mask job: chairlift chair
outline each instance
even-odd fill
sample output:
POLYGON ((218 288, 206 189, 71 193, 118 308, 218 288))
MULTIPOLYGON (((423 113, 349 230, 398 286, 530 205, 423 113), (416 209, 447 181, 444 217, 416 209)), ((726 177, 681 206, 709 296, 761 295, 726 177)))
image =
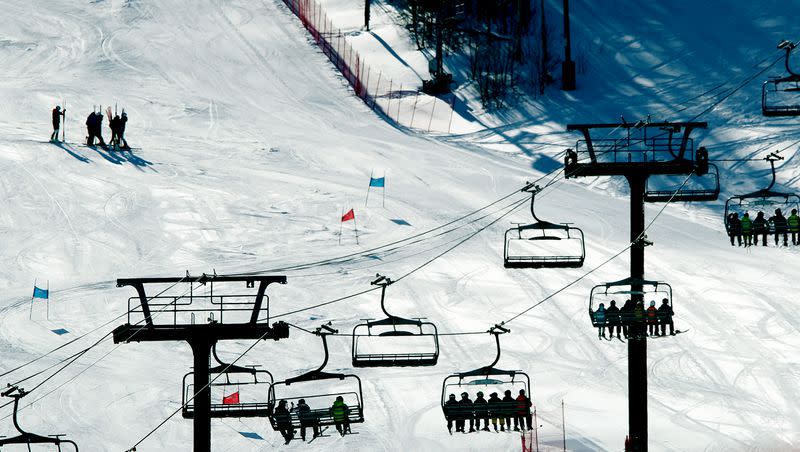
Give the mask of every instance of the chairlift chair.
MULTIPOLYGON (((501 399, 504 390, 511 390, 515 398, 519 389, 524 389, 528 398, 532 401, 532 395, 530 389, 530 376, 521 370, 504 370, 493 367, 498 363, 501 351, 500 347, 499 336, 511 331, 499 325, 497 325, 488 331, 495 336, 496 346, 496 356, 493 362, 487 366, 470 371, 453 373, 444 379, 442 384, 441 405, 445 418, 449 421, 471 416, 471 413, 464 413, 457 409, 448 408, 446 404, 449 394, 454 394, 458 397, 459 393, 474 389, 475 393, 469 395, 474 397, 478 391, 484 392, 485 398, 489 399, 490 391, 496 391, 501 399)), ((504 409, 513 410, 516 405, 503 408, 504 409)))
POLYGON ((355 326, 352 333, 352 366, 357 367, 372 367, 431 366, 436 365, 439 355, 438 329, 433 323, 422 321, 422 318, 406 319, 389 314, 385 307, 385 298, 386 288, 393 282, 388 278, 377 274, 377 279, 370 284, 381 286, 381 307, 387 318, 379 320, 366 319, 366 322, 355 326), (392 353, 387 352, 391 348, 392 353))
MULTIPOLYGON (((329 354, 327 343, 327 336, 339 332, 324 324, 313 333, 322 338, 325 356, 323 363, 319 368, 295 377, 274 383, 269 390, 269 418, 273 429, 277 431, 281 430, 281 422, 287 422, 293 428, 300 428, 304 426, 301 422, 299 415, 296 411, 291 411, 288 419, 282 419, 274 413, 279 401, 284 400, 293 404, 301 399, 305 399, 307 404, 311 407, 306 419, 311 419, 318 427, 336 425, 330 408, 333 402, 337 397, 341 396, 348 407, 347 420, 348 424, 364 423, 362 383, 359 377, 353 374, 331 373, 323 371, 328 362, 329 354), (315 392, 304 392, 300 395, 290 395, 290 386, 297 385, 302 387, 306 384, 324 382, 335 383, 338 382, 347 386, 345 391, 315 392)), ((305 426, 311 426, 308 420, 305 420, 305 426)))
POLYGON ((9 384, 7 389, 0 394, 5 397, 9 397, 14 399, 13 410, 13 424, 19 435, 12 437, 0 437, 0 450, 2 450, 3 446, 15 444, 26 445, 30 452, 32 444, 51 444, 56 447, 55 451, 62 452, 62 444, 69 444, 74 448, 75 452, 79 452, 79 448, 75 442, 62 438, 65 434, 60 434, 44 436, 26 432, 19 426, 18 419, 19 400, 23 397, 28 394, 24 389, 9 384))
MULTIPOLYGON (((692 202, 713 201, 718 199, 720 192, 719 170, 717 166, 709 163, 707 173, 701 176, 695 174, 689 175, 689 180, 679 186, 665 189, 659 188, 654 188, 651 181, 654 176, 648 178, 646 184, 644 196, 644 201, 653 203, 660 202, 692 202), (703 184, 702 181, 707 181, 707 184, 703 184)), ((703 146, 697 150, 697 159, 705 158, 707 160, 707 152, 703 146)), ((684 176, 664 176, 671 177, 673 181, 679 179, 684 176)))
POLYGON ((540 220, 536 215, 534 207, 536 194, 542 189, 529 183, 522 191, 531 193, 531 213, 536 223, 530 224, 519 224, 505 232, 504 243, 504 268, 578 268, 582 266, 585 258, 585 242, 582 230, 567 223, 553 223, 540 220))
MULTIPOLYGON (((725 205, 724 220, 726 231, 730 234, 729 214, 736 213, 742 215, 747 212, 764 211, 767 218, 772 215, 775 209, 780 208, 787 216, 791 209, 796 209, 800 210, 800 195, 789 192, 781 192, 773 191, 772 189, 776 181, 775 161, 783 160, 783 157, 775 153, 771 153, 764 159, 770 162, 771 168, 772 180, 766 188, 745 194, 733 196, 727 200, 725 205)), ((774 225, 769 222, 770 232, 774 232, 774 225)))
MULTIPOLYGON (((212 349, 213 358, 217 361, 217 365, 209 369, 212 398, 210 412, 211 418, 244 418, 267 417, 269 413, 269 389, 274 382, 273 375, 267 370, 257 369, 255 365, 246 367, 224 363, 218 358, 215 345, 212 349), (233 393, 238 394, 237 398, 229 397, 233 393), (240 393, 242 387, 246 388, 244 392, 240 393)), ((186 419, 194 418, 194 402, 193 372, 189 372, 183 377, 182 415, 186 419)))
POLYGON ((791 69, 789 60, 792 52, 796 46, 794 43, 784 40, 777 47, 785 50, 785 68, 789 75, 781 77, 773 77, 766 81, 762 86, 762 114, 767 117, 796 116, 800 116, 800 74, 796 73, 791 69))
MULTIPOLYGON (((612 300, 616 302, 618 308, 622 309, 625 301, 635 295, 641 295, 646 310, 650 301, 655 301, 658 309, 665 298, 672 309, 673 305, 672 286, 665 282, 630 278, 626 278, 621 280, 597 285, 591 289, 589 303, 589 315, 593 327, 607 326, 598 322, 595 314, 597 308, 601 302, 607 310, 612 300)), ((628 316, 621 313, 620 319, 623 326, 627 326, 637 322, 632 311, 628 316)))

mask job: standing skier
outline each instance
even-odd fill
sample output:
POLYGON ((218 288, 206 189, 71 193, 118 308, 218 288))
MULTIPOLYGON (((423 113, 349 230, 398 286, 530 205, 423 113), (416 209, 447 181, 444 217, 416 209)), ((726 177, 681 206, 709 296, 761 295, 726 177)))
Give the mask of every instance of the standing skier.
POLYGON ((94 125, 96 121, 96 114, 93 110, 93 112, 89 114, 86 121, 87 131, 87 140, 86 142, 87 146, 94 146, 94 142, 95 134, 94 136, 95 129, 94 125))
POLYGON ((58 137, 60 129, 61 118, 65 116, 66 108, 62 111, 60 106, 56 106, 52 111, 52 123, 54 131, 51 135, 50 140, 52 142, 59 142, 58 137))
POLYGON ((126 141, 124 137, 125 130, 128 119, 127 115, 124 109, 123 110, 119 121, 118 140, 121 140, 123 149, 129 149, 129 146, 126 141))
POLYGON ((119 115, 116 115, 112 118, 109 113, 109 127, 111 131, 112 135, 110 143, 112 149, 117 150, 120 148, 120 141, 119 137, 120 125, 120 119, 119 115))

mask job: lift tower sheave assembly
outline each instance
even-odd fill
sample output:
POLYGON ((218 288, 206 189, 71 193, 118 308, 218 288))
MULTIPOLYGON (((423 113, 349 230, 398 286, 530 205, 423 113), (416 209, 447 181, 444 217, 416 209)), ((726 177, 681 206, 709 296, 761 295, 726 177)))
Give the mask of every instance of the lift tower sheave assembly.
MULTIPOLYGON (((568 149, 565 158, 565 174, 566 178, 605 176, 624 176, 630 185, 631 256, 630 267, 631 299, 634 304, 644 302, 643 293, 645 246, 652 244, 645 238, 645 201, 646 183, 650 175, 702 175, 708 172, 708 155, 704 148, 695 149, 690 135, 693 130, 707 128, 706 122, 652 122, 648 119, 634 123, 625 122, 613 124, 569 124, 566 130, 580 132, 583 136, 574 149, 568 149), (603 135, 603 139, 593 139, 593 131, 603 135)), ((630 451, 642 452, 648 450, 647 379, 647 343, 646 324, 630 325, 631 331, 628 340, 629 427, 630 451)))
MULTIPOLYGON (((212 349, 219 340, 248 340, 271 339, 276 340, 288 338, 288 325, 283 322, 269 323, 269 299, 265 291, 271 283, 286 284, 286 276, 221 276, 204 274, 196 277, 189 276, 170 278, 138 278, 117 280, 117 287, 130 286, 136 290, 138 296, 129 298, 127 323, 116 328, 113 332, 114 343, 173 341, 183 341, 189 343, 193 353, 193 385, 195 392, 193 400, 194 452, 211 452, 211 417, 210 358, 212 349), (146 288, 158 288, 157 295, 148 296, 146 288), (239 286, 232 290, 237 282, 244 283, 245 291, 239 286), (179 287, 183 292, 177 292, 174 287, 179 287)), ((264 417, 269 416, 265 407, 264 417)))

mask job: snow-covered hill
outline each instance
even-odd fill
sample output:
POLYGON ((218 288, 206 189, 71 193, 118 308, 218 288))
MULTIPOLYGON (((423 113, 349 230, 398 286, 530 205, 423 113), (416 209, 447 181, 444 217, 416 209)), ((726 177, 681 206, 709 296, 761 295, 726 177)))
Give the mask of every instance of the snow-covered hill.
MULTIPOLYGON (((780 56, 773 47, 791 28, 797 5, 717 2, 664 4, 573 1, 574 21, 590 64, 575 93, 552 92, 546 100, 524 102, 505 116, 484 117, 485 130, 439 138, 413 135, 390 126, 357 99, 280 0, 185 0, 4 1, 0 38, 0 200, 1 373, 122 315, 132 291, 114 287, 117 277, 250 272, 352 253, 418 233, 491 203, 558 165, 557 154, 578 137, 564 133, 566 123, 614 121, 619 117, 681 120, 694 117, 780 56), (82 147, 83 121, 94 105, 116 105, 130 113, 126 136, 135 150, 120 154, 82 147), (47 144, 51 106, 67 103, 67 144, 47 144), (29 298, 33 280, 50 280, 50 321, 38 304, 29 320, 29 298), (371 172, 387 175, 386 208, 374 197, 363 207, 371 172), (338 246, 339 215, 355 207, 361 244, 346 231, 338 246)), ((647 233, 656 246, 647 249, 647 277, 671 282, 675 290, 676 325, 689 333, 649 343, 650 437, 652 450, 792 450, 800 447, 800 371, 797 287, 798 248, 731 248, 721 229, 722 201, 704 206, 669 205, 647 233)), ((483 330, 520 312, 589 271, 628 244, 628 207, 617 182, 560 180, 544 193, 537 212, 544 218, 577 223, 588 237, 584 269, 527 271, 502 269, 502 235, 509 222, 530 219, 523 208, 390 288, 398 316, 426 316, 444 332, 483 330)), ((566 406, 568 447, 575 450, 620 450, 627 430, 627 349, 623 343, 598 341, 585 313, 590 286, 627 275, 625 254, 508 325, 500 367, 525 369, 532 377, 542 445, 560 448, 562 399, 566 406)), ((66 433, 85 450, 127 450, 180 405, 180 380, 192 364, 186 344, 112 344, 109 338, 24 400, 41 400, 21 411, 22 427, 40 433, 66 433)), ((366 422, 353 428, 359 435, 293 442, 284 449, 375 450, 519 450, 519 437, 507 434, 448 435, 438 402, 444 376, 490 363, 494 356, 491 336, 442 336, 440 364, 433 368, 358 370, 364 384, 366 422)), ((395 277, 408 273, 499 215, 447 234, 372 257, 287 273, 288 285, 270 288, 272 312, 283 313, 367 289, 376 272, 395 277)), ((709 121, 709 131, 699 136, 715 158, 753 156, 790 145, 797 137, 791 120, 764 120, 758 110, 760 79, 782 71, 777 64, 699 119, 709 121)), ((241 362, 261 364, 281 380, 319 365, 318 339, 293 328, 289 341, 259 343, 241 362)), ((216 451, 273 450, 284 443, 263 419, 213 421, 213 444, 216 451), (264 441, 244 438, 239 431, 257 432, 264 441)), ((307 329, 329 320, 343 333, 380 310, 375 292, 285 318, 307 329)), ((138 451, 190 450, 191 422, 174 417, 138 447, 138 451)), ((724 193, 747 191, 769 182, 765 164, 748 163, 722 167, 724 193)), ((114 323, 5 379, 17 381, 89 345, 111 329, 114 323)), ((349 369, 350 340, 332 337, 330 369, 349 369)), ((245 341, 220 344, 221 357, 231 360, 251 345, 245 341)), ((783 183, 794 183, 799 170, 791 157, 779 173, 783 183)), ((0 420, 0 435, 13 434, 11 418, 0 420)), ((647 216, 653 218, 661 206, 648 206, 647 216)), ((30 389, 42 376, 24 383, 30 389)))

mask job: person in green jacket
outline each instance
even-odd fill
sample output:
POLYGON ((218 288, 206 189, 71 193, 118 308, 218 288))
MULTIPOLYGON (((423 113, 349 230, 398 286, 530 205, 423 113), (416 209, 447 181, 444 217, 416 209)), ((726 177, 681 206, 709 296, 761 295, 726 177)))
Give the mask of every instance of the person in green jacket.
POLYGON ((342 396, 337 396, 337 397, 330 410, 337 430, 343 437, 348 430, 349 432, 349 420, 348 416, 350 409, 344 402, 342 396))
POLYGON ((745 247, 748 247, 752 245, 752 221, 749 216, 749 212, 745 212, 743 216, 740 221, 741 221, 742 237, 743 235, 744 243, 745 247))
POLYGON ((800 232, 800 218, 797 214, 797 209, 791 209, 791 215, 787 218, 789 233, 790 231, 793 245, 798 245, 798 235, 800 232))

